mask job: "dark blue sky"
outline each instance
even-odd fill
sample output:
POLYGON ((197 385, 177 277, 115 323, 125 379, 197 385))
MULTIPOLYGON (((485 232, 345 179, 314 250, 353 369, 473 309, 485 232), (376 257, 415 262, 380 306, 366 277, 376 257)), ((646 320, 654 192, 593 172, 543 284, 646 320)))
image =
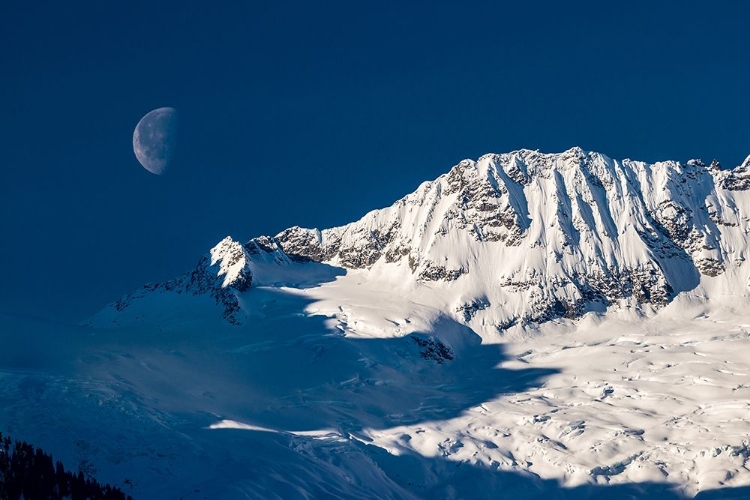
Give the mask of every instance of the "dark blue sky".
POLYGON ((739 2, 617 2, 496 2, 467 6, 462 2, 228 2, 224 8, 205 2, 65 2, 33 3, 10 0, 0 8, 0 225, 0 310, 77 321, 146 282, 169 279, 192 267, 202 253, 227 234, 243 240, 262 234, 274 234, 288 226, 328 227, 352 221, 372 209, 385 206, 465 158, 526 147, 555 153, 576 145, 613 156, 648 160, 701 158, 735 166, 750 152, 750 38, 747 31, 750 8, 739 2), (139 166, 132 152, 132 130, 143 114, 162 105, 178 108, 182 124, 179 148, 169 177, 154 177, 139 166))

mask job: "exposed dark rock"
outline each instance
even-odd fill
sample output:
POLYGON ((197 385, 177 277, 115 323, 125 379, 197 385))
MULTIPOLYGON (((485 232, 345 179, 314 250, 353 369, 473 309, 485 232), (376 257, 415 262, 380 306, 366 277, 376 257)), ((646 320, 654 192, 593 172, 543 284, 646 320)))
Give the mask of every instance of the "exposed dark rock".
POLYGON ((692 215, 689 210, 670 200, 662 202, 657 208, 654 217, 662 231, 675 242, 685 244, 693 228, 692 223, 692 215))
POLYGON ((462 315, 465 322, 469 322, 479 311, 484 310, 490 307, 490 302, 485 298, 478 298, 461 304, 456 308, 456 312, 462 315))
POLYGON ((706 258, 699 258, 695 260, 695 264, 702 274, 713 277, 719 276, 721 274, 725 271, 724 265, 718 260, 713 258, 708 257, 706 258))
POLYGON ((721 187, 728 190, 739 191, 750 190, 750 164, 747 159, 741 166, 727 172, 722 182, 721 187))
POLYGON ((421 357, 427 360, 432 360, 439 364, 442 364, 446 361, 451 361, 455 358, 455 354, 452 348, 444 344, 439 340, 433 337, 425 337, 417 335, 411 335, 410 337, 414 343, 418 346, 421 357))
POLYGON ((224 319, 233 324, 241 324, 238 315, 240 308, 236 292, 244 292, 250 289, 252 282, 252 274, 250 270, 248 256, 241 245, 227 238, 214 248, 211 255, 206 255, 201 258, 194 269, 180 277, 163 283, 151 284, 146 285, 141 289, 118 300, 112 306, 119 312, 123 311, 135 300, 153 292, 174 292, 179 294, 184 293, 195 296, 208 295, 215 300, 216 304, 222 307, 224 319), (228 266, 235 266, 240 265, 241 269, 228 278, 221 270, 222 263, 228 266))
POLYGON ((463 275, 468 273, 468 269, 461 267, 457 269, 449 269, 444 266, 440 266, 428 261, 424 265, 418 276, 418 279, 424 281, 454 281, 463 275))

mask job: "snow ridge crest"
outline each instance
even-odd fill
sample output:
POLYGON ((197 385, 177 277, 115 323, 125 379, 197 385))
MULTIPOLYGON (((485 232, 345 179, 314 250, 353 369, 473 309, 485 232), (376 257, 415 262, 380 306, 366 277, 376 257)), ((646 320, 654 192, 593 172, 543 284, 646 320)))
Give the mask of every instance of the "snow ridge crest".
POLYGON ((346 270, 361 270, 393 277, 395 282, 442 289, 455 299, 455 316, 466 323, 482 322, 500 330, 514 324, 546 321, 558 317, 578 317, 588 311, 602 311, 614 305, 660 308, 681 292, 694 289, 707 279, 737 275, 750 242, 750 158, 734 170, 722 170, 716 161, 707 166, 701 160, 655 162, 617 160, 576 147, 555 155, 526 150, 484 155, 477 160, 464 160, 433 181, 422 183, 417 190, 386 208, 373 211, 351 224, 323 230, 291 227, 273 237, 263 236, 242 244, 227 237, 212 249, 207 261, 198 263, 199 283, 214 281, 210 286, 192 286, 191 290, 230 290, 234 293, 246 292, 253 282, 253 270, 263 264, 264 273, 273 273, 273 267, 318 263, 346 270))

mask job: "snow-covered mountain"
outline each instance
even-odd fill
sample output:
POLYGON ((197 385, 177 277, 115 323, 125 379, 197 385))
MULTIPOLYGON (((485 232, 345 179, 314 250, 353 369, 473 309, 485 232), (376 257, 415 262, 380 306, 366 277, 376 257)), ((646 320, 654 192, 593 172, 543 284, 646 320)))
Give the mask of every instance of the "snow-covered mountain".
POLYGON ((224 238, 190 272, 165 283, 149 285, 113 303, 80 326, 42 324, 0 315, 0 431, 37 444, 64 461, 139 498, 202 498, 529 499, 750 497, 750 265, 745 263, 750 229, 750 159, 731 171, 697 161, 649 163, 612 159, 576 148, 557 155, 525 150, 464 161, 392 205, 345 226, 323 230, 294 228, 245 242, 224 238))
POLYGON ((332 271, 365 270, 367 279, 388 280, 403 289, 441 297, 432 305, 444 307, 458 320, 469 325, 486 338, 515 324, 528 325, 561 317, 578 318, 590 311, 602 311, 612 307, 634 307, 647 312, 667 305, 678 293, 697 289, 702 279, 742 285, 738 293, 747 293, 748 266, 742 266, 747 253, 750 224, 750 157, 734 170, 724 170, 716 163, 666 161, 655 163, 611 159, 604 155, 575 148, 556 155, 527 150, 485 155, 476 161, 464 160, 433 182, 426 182, 388 208, 376 210, 349 225, 323 230, 292 227, 273 237, 261 236, 242 244, 230 238, 221 241, 188 274, 167 283, 151 285, 119 301, 91 321, 98 325, 126 322, 130 304, 167 293, 209 294, 221 307, 226 321, 241 324, 243 315, 240 296, 254 286, 267 284, 297 286, 301 280, 313 284, 325 265, 324 276, 332 271))

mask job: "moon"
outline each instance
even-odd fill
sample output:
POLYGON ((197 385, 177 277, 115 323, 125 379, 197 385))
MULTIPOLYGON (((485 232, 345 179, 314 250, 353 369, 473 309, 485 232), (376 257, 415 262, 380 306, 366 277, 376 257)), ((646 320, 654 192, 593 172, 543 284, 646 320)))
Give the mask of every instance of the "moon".
POLYGON ((163 107, 151 111, 141 118, 136 127, 133 134, 133 150, 138 161, 145 169, 154 174, 161 175, 166 172, 174 155, 177 136, 178 122, 177 111, 170 107, 163 107))

